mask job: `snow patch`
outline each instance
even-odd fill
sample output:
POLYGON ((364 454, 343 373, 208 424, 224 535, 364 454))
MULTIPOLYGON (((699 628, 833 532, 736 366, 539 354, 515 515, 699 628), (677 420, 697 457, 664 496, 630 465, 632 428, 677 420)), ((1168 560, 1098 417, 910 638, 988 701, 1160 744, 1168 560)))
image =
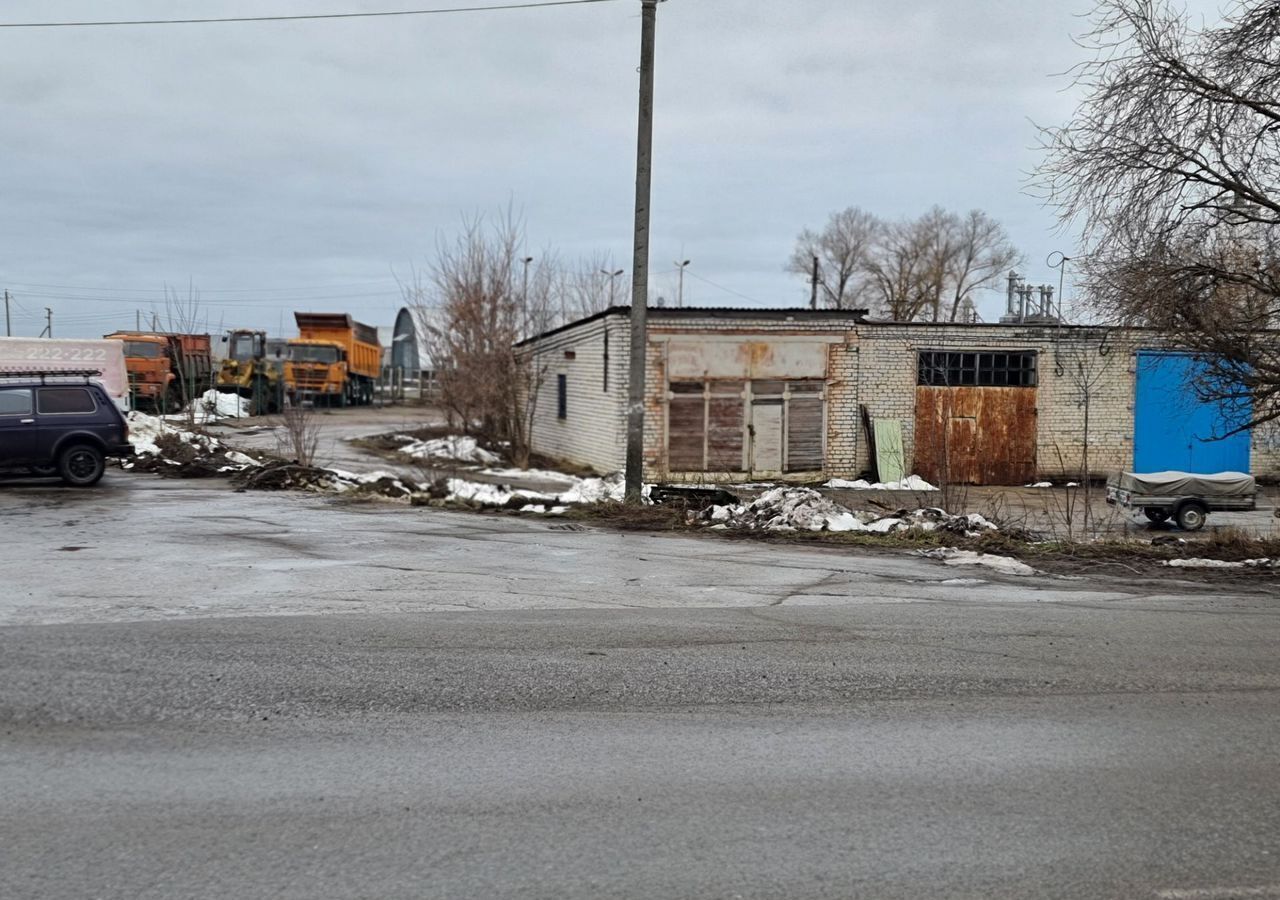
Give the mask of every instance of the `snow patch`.
POLYGON ((398 452, 417 459, 448 459, 460 462, 490 465, 500 462, 500 456, 479 446, 477 440, 473 437, 450 435, 445 437, 425 440, 416 440, 400 448, 398 452))
POLYGON ((933 492, 939 489, 913 473, 902 480, 884 483, 872 483, 862 479, 852 480, 836 478, 828 481, 822 486, 831 489, 854 490, 905 491, 933 492))
POLYGON ((779 487, 766 492, 747 504, 713 506, 703 513, 703 520, 713 525, 754 530, 781 531, 819 531, 885 534, 914 529, 929 531, 942 529, 972 537, 997 527, 980 515, 954 516, 935 508, 899 511, 890 515, 855 512, 834 502, 816 490, 799 487, 779 487))
POLYGON ((170 421, 188 421, 189 413, 196 424, 204 424, 226 418, 246 418, 250 416, 251 408, 251 400, 232 393, 224 393, 211 389, 189 404, 187 408, 189 412, 167 417, 170 421))
POLYGON ((919 552, 923 557, 939 560, 949 566, 979 566, 1003 574, 1017 576, 1028 576, 1040 574, 1037 570, 1022 562, 1010 557, 952 548, 937 548, 919 552))
POLYGON ((1239 561, 1231 561, 1203 558, 1184 558, 1164 561, 1166 566, 1178 568, 1203 569, 1232 569, 1255 568, 1280 568, 1280 559, 1274 560, 1267 558, 1250 559, 1239 561))

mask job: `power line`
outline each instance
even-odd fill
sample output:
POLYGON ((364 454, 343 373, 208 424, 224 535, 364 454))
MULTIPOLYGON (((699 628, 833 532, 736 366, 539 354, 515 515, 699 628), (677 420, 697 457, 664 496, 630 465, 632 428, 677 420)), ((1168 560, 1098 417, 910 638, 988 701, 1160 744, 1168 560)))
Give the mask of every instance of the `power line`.
POLYGON ((687 274, 696 279, 723 291, 760 306, 768 307, 769 304, 722 285, 689 271, 687 274))
POLYGON ((616 0, 539 0, 539 2, 496 4, 483 6, 345 13, 175 19, 84 21, 0 23, 0 28, 39 28, 124 26, 269 22, 414 16, 514 10, 616 2, 616 0))
MULTIPOLYGON (((200 305, 214 307, 273 308, 289 304, 385 298, 403 298, 399 291, 388 289, 383 291, 360 293, 347 292, 327 295, 279 296, 255 300, 248 298, 210 299, 201 296, 198 301, 200 305)), ((24 290, 24 296, 46 299, 93 303, 112 303, 161 305, 167 302, 166 298, 125 296, 104 297, 86 293, 70 294, 57 292, 24 290)))
MULTIPOLYGON (((391 286, 396 282, 385 280, 313 286, 300 286, 280 288, 256 288, 208 289, 197 286, 196 290, 201 294, 247 294, 345 290, 351 288, 375 286, 391 286)), ((155 293, 166 295, 171 292, 173 288, 128 288, 87 285, 75 285, 11 282, 12 286, 24 288, 44 288, 96 293, 109 292, 138 294, 155 293)))

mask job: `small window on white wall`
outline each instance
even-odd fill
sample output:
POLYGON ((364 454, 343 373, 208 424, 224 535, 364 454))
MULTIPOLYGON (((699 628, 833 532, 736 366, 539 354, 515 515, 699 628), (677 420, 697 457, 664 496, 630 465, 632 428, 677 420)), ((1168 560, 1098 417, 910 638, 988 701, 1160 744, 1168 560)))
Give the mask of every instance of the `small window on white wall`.
POLYGON ((557 414, 559 419, 567 419, 567 375, 563 374, 557 374, 557 414))

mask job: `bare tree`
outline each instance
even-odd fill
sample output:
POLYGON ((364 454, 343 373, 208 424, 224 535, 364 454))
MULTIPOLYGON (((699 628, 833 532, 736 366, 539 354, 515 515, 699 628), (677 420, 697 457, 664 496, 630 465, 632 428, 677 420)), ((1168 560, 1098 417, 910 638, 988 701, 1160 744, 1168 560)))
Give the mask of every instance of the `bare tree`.
POLYGON ((611 284, 614 280, 610 273, 616 272, 619 268, 609 254, 598 252, 581 259, 574 265, 563 272, 557 289, 560 299, 562 321, 567 322, 603 311, 617 300, 616 285, 614 285, 615 293, 611 295, 611 284))
POLYGON ((931 251, 929 239, 920 223, 905 221, 883 225, 865 264, 871 287, 870 294, 875 300, 876 312, 894 321, 913 321, 929 306, 932 298, 929 270, 931 259, 931 251))
POLYGON ((863 303, 875 306, 877 313, 897 321, 929 320, 954 322, 973 301, 974 291, 990 286, 1021 258, 1002 226, 984 212, 975 209, 963 217, 935 206, 918 218, 889 223, 855 207, 834 214, 821 234, 806 230, 800 236, 787 271, 811 276, 812 258, 817 255, 820 261, 820 294, 826 306, 849 308, 863 303))
MULTIPOLYGON (((1108 343, 1108 332, 1102 329, 1084 329, 1079 331, 1071 330, 1069 338, 1061 329, 1054 343, 1053 360, 1055 376, 1065 378, 1072 389, 1072 397, 1081 413, 1081 424, 1077 482, 1083 494, 1083 501, 1081 505, 1083 534, 1092 537, 1094 528, 1091 455, 1091 447, 1094 440, 1093 404, 1099 391, 1113 378, 1113 369, 1129 356, 1108 343)), ((1060 465, 1066 470, 1061 448, 1057 448, 1060 465)), ((1068 514, 1067 521, 1069 536, 1073 517, 1068 514)))
POLYGON ((190 280, 185 294, 165 283, 165 327, 168 334, 179 336, 170 342, 169 350, 173 355, 173 367, 175 371, 176 399, 189 427, 194 427, 197 408, 197 400, 211 383, 211 358, 208 353, 188 353, 187 335, 195 334, 203 314, 200 292, 190 280))
POLYGON ((291 403, 287 401, 281 412, 281 429, 277 436, 277 449, 281 454, 291 458, 297 465, 309 467, 315 464, 322 431, 322 427, 311 404, 291 403))
POLYGON ((850 207, 832 214, 821 233, 806 228, 799 234, 787 271, 810 278, 813 274, 813 260, 818 259, 818 291, 821 302, 831 308, 844 309, 857 307, 867 286, 866 281, 868 255, 883 228, 883 223, 875 216, 857 207, 850 207))
POLYGON ((1076 70, 1076 83, 1087 92, 1069 125, 1043 130, 1046 157, 1035 182, 1065 220, 1083 223, 1086 256, 1085 285, 1095 311, 1110 320, 1159 327, 1202 358, 1207 374, 1197 386, 1204 398, 1252 404, 1252 424, 1280 418, 1280 349, 1274 335, 1260 331, 1280 324, 1280 58, 1280 10, 1274 0, 1240 0, 1217 26, 1195 26, 1187 13, 1166 0, 1101 0, 1094 12, 1094 27, 1083 41, 1096 55, 1076 70))
POLYGON ((415 272, 411 282, 403 287, 407 302, 416 310, 432 358, 437 368, 440 399, 453 424, 472 434, 509 445, 514 463, 528 465, 531 415, 546 368, 540 361, 518 352, 515 346, 522 339, 552 327, 558 318, 559 269, 548 253, 525 267, 523 223, 510 209, 489 222, 481 215, 463 220, 461 232, 451 241, 441 240, 427 276, 415 272))
POLYGON ((997 283, 1007 270, 1020 263, 1023 257, 1010 240, 1003 226, 984 212, 974 209, 963 217, 952 217, 948 227, 951 232, 951 252, 947 267, 947 287, 949 304, 948 321, 956 322, 966 305, 973 306, 973 292, 997 283))

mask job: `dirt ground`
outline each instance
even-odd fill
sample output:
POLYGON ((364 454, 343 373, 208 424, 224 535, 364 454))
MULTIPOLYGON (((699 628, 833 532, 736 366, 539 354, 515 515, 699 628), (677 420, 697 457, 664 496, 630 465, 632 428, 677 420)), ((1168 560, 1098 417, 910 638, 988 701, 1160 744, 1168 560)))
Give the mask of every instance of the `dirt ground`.
MULTIPOLYGON (((854 509, 892 510, 946 505, 954 511, 976 512, 998 522, 1056 538, 1084 538, 1083 490, 1060 488, 984 487, 953 488, 948 498, 936 492, 903 492, 824 490, 837 502, 854 509)), ((397 406, 317 410, 322 433, 318 464, 359 472, 390 469, 423 477, 422 467, 393 462, 351 442, 355 439, 443 424, 443 415, 430 406, 397 406)), ((1135 516, 1105 504, 1105 489, 1100 485, 1091 490, 1093 534, 1104 537, 1144 538, 1168 532, 1189 539, 1205 539, 1215 532, 1234 528, 1254 537, 1280 537, 1280 519, 1273 514, 1280 505, 1280 487, 1261 487, 1256 511, 1245 513, 1212 513, 1204 530, 1195 535, 1185 535, 1172 526, 1153 526, 1140 513, 1135 516)), ((225 420, 208 431, 240 449, 277 450, 280 419, 268 416, 242 420, 225 420)), ((762 487, 740 488, 724 485, 745 499, 760 494, 762 487)), ((495 478, 474 472, 465 475, 473 480, 490 481, 495 478)), ((554 489, 558 486, 540 483, 519 485, 535 489, 554 489)), ((500 480, 513 481, 508 474, 500 480)))
MULTIPOLYGON (((952 505, 961 510, 979 513, 996 522, 1059 538, 1084 537, 1084 498, 1082 489, 983 486, 952 489, 952 505)), ((1136 514, 1105 504, 1105 486, 1097 485, 1090 492, 1094 536, 1132 538, 1147 537, 1163 533, 1173 533, 1188 539, 1206 539, 1210 534, 1228 529, 1237 529, 1255 537, 1280 537, 1280 518, 1275 518, 1275 511, 1280 505, 1280 487, 1260 486, 1257 509, 1251 512, 1211 513, 1203 530, 1193 535, 1184 533, 1172 525, 1152 525, 1140 512, 1136 514)), ((853 507, 871 506, 888 509, 943 505, 944 501, 940 493, 845 491, 827 491, 836 502, 853 507)))

